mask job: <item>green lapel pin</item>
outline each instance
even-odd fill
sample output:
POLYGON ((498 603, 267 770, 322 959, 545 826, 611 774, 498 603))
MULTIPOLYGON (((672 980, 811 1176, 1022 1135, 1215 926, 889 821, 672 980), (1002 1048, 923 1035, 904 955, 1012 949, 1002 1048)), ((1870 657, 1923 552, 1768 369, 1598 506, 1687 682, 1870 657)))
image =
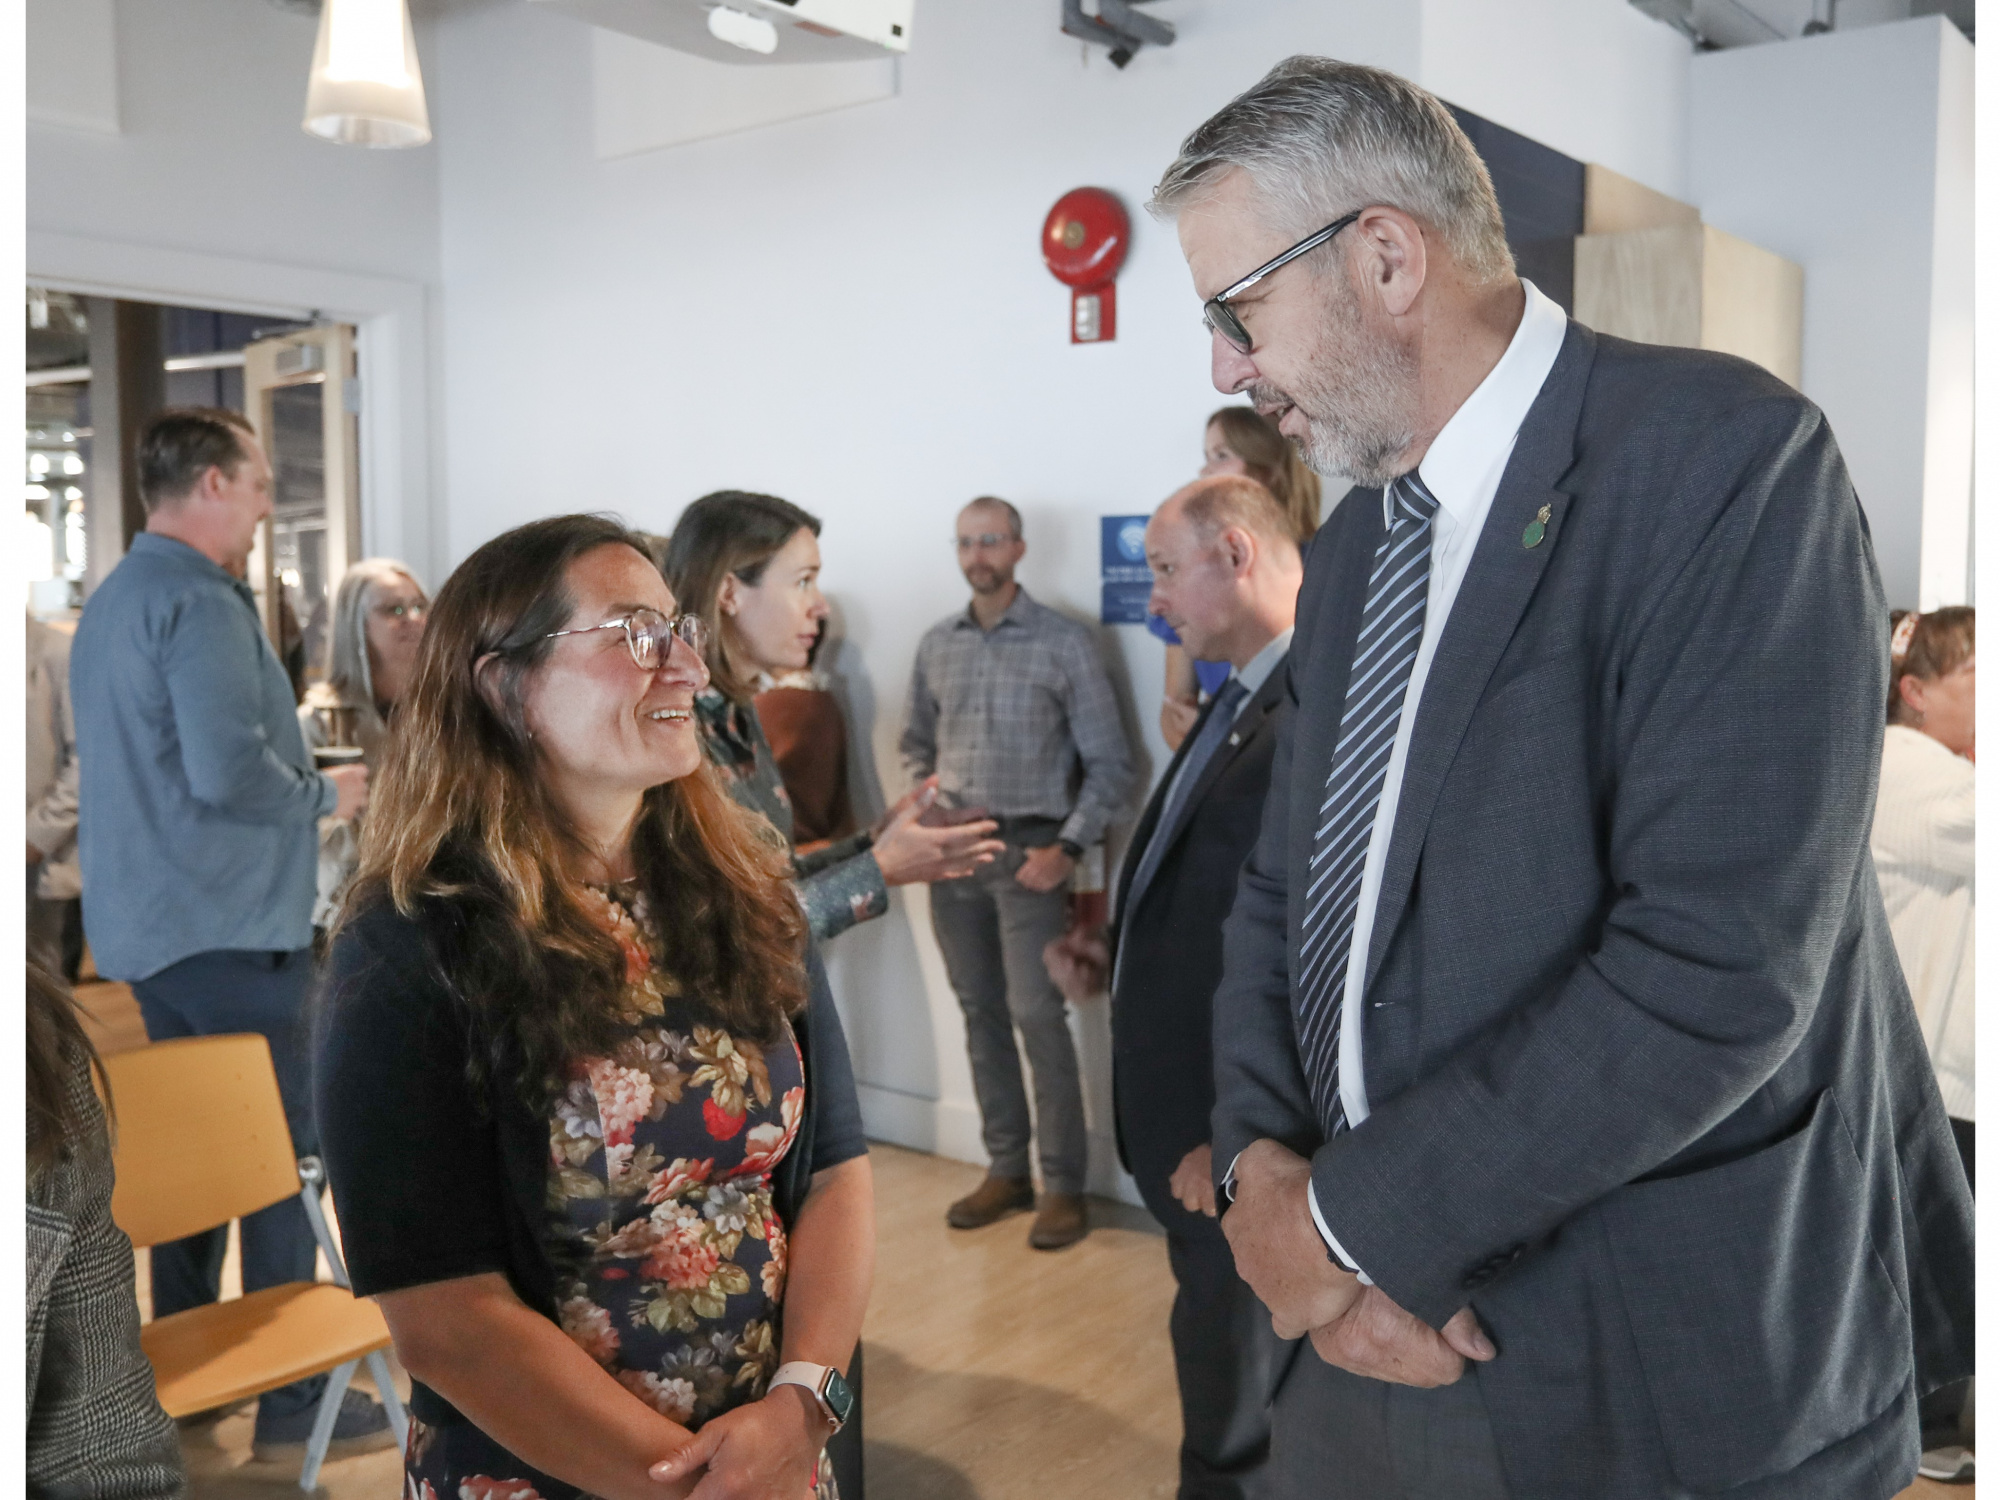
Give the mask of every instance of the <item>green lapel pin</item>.
POLYGON ((1551 505, 1544 504, 1524 530, 1522 537, 1523 548, 1531 549, 1537 547, 1544 539, 1551 514, 1551 505))

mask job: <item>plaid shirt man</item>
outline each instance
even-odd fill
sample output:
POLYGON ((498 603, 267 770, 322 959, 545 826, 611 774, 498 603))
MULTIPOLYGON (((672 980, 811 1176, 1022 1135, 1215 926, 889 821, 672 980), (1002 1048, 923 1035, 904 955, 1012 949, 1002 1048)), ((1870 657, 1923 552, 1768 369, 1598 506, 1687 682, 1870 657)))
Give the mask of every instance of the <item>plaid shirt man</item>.
POLYGON ((1099 840, 1129 794, 1134 779, 1130 751, 1109 681, 1088 629, 1031 599, 1023 587, 990 633, 981 629, 969 608, 931 628, 918 647, 901 750, 906 771, 915 780, 937 772, 942 792, 1002 819, 1037 817, 1061 822, 1060 840, 1085 848, 1099 840))

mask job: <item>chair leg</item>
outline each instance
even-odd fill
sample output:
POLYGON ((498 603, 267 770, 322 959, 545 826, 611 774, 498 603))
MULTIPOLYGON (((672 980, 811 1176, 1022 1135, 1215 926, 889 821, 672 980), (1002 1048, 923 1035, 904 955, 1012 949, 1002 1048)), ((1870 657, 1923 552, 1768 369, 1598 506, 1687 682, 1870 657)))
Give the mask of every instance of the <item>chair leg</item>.
POLYGON ((300 1479, 300 1488, 310 1494, 316 1487, 319 1475, 348 1386, 359 1362, 351 1359, 330 1371, 310 1436, 300 1479))
POLYGON ((399 1449, 406 1450, 408 1442, 408 1419, 402 1403, 395 1389, 387 1362, 382 1353, 377 1351, 365 1357, 371 1375, 378 1389, 389 1423, 397 1439, 399 1449))

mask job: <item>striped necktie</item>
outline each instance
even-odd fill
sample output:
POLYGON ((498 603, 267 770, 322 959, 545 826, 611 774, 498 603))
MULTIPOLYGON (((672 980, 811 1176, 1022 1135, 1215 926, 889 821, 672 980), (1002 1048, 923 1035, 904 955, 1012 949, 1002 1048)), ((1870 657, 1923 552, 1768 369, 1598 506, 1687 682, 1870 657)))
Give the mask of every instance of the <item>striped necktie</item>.
POLYGON ((1339 1080, 1341 1017, 1364 865, 1412 671, 1425 627, 1434 517, 1438 504, 1413 471, 1390 484, 1390 523, 1375 553, 1338 737, 1314 834, 1302 930, 1296 1023, 1302 1061, 1315 1106, 1328 1139, 1347 1126, 1339 1080))

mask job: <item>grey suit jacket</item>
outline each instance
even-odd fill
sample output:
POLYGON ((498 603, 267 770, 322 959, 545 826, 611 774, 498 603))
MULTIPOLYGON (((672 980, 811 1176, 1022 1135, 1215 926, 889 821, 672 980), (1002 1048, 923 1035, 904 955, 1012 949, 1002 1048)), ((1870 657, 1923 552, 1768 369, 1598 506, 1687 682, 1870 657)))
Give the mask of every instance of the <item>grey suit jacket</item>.
POLYGON ((1291 999, 1311 819, 1333 751, 1381 508, 1371 495, 1342 507, 1312 548, 1290 663, 1295 712, 1280 738, 1260 840, 1242 875, 1215 1006, 1217 1163, 1264 1136, 1312 1156, 1315 1196, 1344 1246, 1394 1300, 1435 1326, 1470 1302, 1501 1350, 1477 1375, 1513 1492, 1537 1500, 1722 1493, 1743 1497, 1889 1495, 1915 1474, 1915 1391, 1970 1372, 1971 1205, 1887 926, 1868 851, 1886 688, 1886 616, 1865 521, 1824 417, 1798 394, 1741 360, 1602 338, 1574 323, 1518 440, 1438 649, 1420 704, 1366 970, 1363 1034, 1371 1115, 1360 1128, 1323 1142, 1302 1078, 1291 999), (1523 529, 1546 505, 1547 539, 1527 547, 1523 529))

